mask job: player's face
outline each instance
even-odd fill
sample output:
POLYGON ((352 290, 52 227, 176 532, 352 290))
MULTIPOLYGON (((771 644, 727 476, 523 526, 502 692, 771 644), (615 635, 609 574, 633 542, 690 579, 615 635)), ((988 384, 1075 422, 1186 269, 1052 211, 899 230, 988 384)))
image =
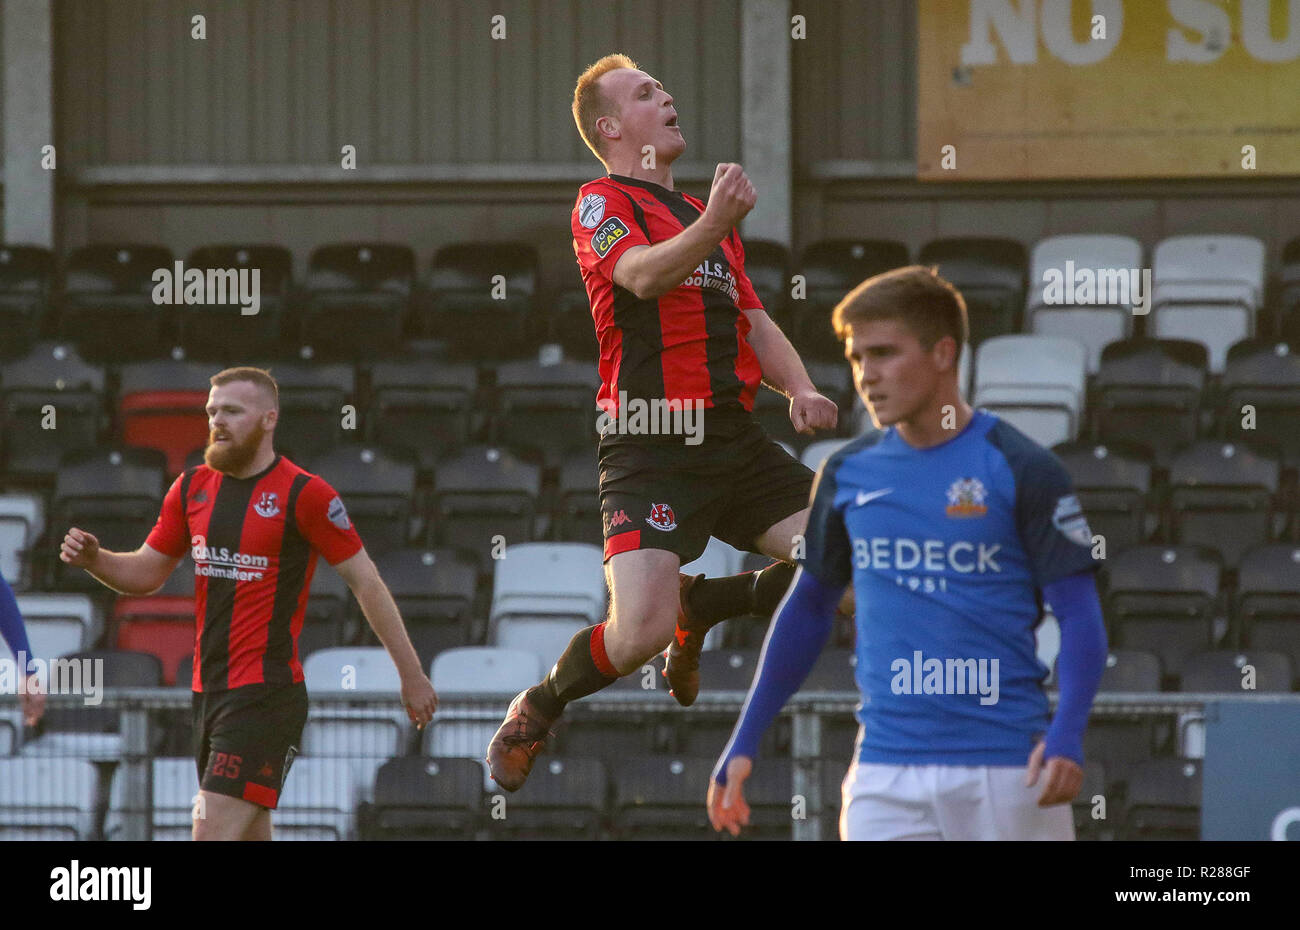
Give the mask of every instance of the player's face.
POLYGON ((900 321, 888 319, 853 323, 848 326, 844 353, 852 366, 855 386, 877 427, 882 428, 914 419, 931 404, 940 386, 943 372, 938 365, 934 349, 926 350, 913 332, 900 321))
POLYGON ((274 422, 275 415, 263 390, 253 382, 236 381, 211 388, 206 410, 209 423, 209 442, 205 450, 205 462, 216 470, 224 472, 241 472, 256 458, 264 439, 274 422))
POLYGON ((685 141, 677 124, 677 115, 672 96, 665 91, 660 83, 643 71, 623 68, 610 71, 600 78, 602 92, 618 106, 618 115, 611 118, 617 125, 622 139, 639 153, 648 145, 653 147, 657 160, 667 163, 672 161, 686 149, 685 141))

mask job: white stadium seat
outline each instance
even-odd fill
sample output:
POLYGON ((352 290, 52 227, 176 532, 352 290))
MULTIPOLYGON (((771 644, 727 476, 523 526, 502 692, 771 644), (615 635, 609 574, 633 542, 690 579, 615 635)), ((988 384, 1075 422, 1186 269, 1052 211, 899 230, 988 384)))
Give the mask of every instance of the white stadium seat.
MULTIPOLYGON (((195 799, 200 790, 195 762, 192 757, 177 758, 155 758, 152 762, 152 831, 150 839, 160 841, 190 840, 192 836, 192 822, 195 799)), ((124 839, 125 823, 124 817, 126 780, 120 767, 114 774, 110 797, 110 803, 104 826, 104 839, 113 840, 124 839)))
POLYGON ((16 592, 24 590, 28 583, 28 573, 25 571, 31 547, 44 531, 44 509, 43 500, 39 495, 22 492, 0 493, 0 573, 16 592))
POLYGON ((680 572, 689 575, 703 574, 707 577, 723 577, 738 573, 744 554, 729 545, 711 536, 704 551, 697 559, 681 567, 680 572))
POLYGON ((517 616, 508 616, 497 621, 494 626, 493 644, 501 648, 529 652, 535 655, 543 666, 553 663, 562 653, 576 633, 592 624, 586 621, 544 616, 535 617, 517 616))
POLYGON ((351 825, 356 798, 356 779, 348 759, 299 757, 292 763, 277 809, 272 814, 273 840, 348 840, 352 831, 351 825))
POLYGON ((305 681, 309 694, 314 697, 328 695, 373 692, 399 694, 401 685, 399 673, 384 647, 333 647, 315 651, 309 655, 303 663, 305 681))
POLYGON ((1076 437, 1086 389, 1085 349, 1077 342, 1065 338, 1023 335, 1008 335, 986 340, 980 347, 976 360, 974 405, 995 412, 1041 445, 1048 447, 1076 437))
POLYGON ((583 618, 589 625, 601 622, 605 615, 606 589, 601 547, 584 543, 522 543, 506 548, 505 557, 494 562, 493 596, 490 617, 492 621, 513 614, 532 616, 550 615, 583 618))
POLYGON ((99 615, 89 595, 66 593, 37 593, 27 592, 16 596, 19 609, 27 624, 34 656, 47 661, 80 649, 80 644, 69 649, 66 645, 74 640, 78 643, 92 643, 97 639, 102 626, 99 615))
POLYGON ((812 443, 804 450, 801 461, 804 465, 815 472, 819 469, 824 461, 841 448, 854 440, 841 438, 835 439, 820 440, 812 443))
POLYGON ((93 764, 82 759, 20 757, 0 759, 0 841, 16 840, 89 839, 92 828, 98 775, 93 764))
POLYGON ((434 658, 430 677, 441 698, 447 695, 500 695, 505 699, 457 707, 449 701, 441 706, 431 725, 426 727, 422 751, 426 755, 482 759, 493 734, 503 719, 508 701, 517 693, 538 683, 544 674, 543 661, 530 652, 492 647, 463 647, 444 651, 434 658))

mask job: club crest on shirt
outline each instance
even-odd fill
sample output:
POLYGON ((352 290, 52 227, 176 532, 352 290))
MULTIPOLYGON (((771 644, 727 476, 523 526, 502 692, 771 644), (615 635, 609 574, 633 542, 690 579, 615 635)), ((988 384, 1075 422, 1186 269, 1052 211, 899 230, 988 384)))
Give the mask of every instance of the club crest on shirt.
POLYGON ((348 530, 351 525, 350 520, 344 505, 339 496, 335 496, 331 501, 328 507, 327 514, 329 521, 342 530, 348 530))
POLYGON ((580 224, 586 229, 593 229, 600 223, 604 216, 606 201, 604 196, 592 193, 585 196, 580 203, 578 211, 580 224))
POLYGON ((254 506, 255 511, 261 516, 265 518, 273 517, 280 513, 278 503, 277 494, 273 492, 263 492, 260 499, 254 506))
POLYGON ((673 510, 668 504, 652 504, 649 517, 645 520, 651 526, 662 531, 670 531, 676 529, 675 515, 673 510))
POLYGON ((1070 541, 1085 547, 1092 545, 1092 535, 1081 506, 1075 494, 1059 498, 1052 519, 1053 525, 1070 541))
POLYGON ((986 515, 988 509, 985 503, 987 492, 979 478, 959 478, 948 488, 946 513, 949 518, 965 518, 980 517, 986 515))

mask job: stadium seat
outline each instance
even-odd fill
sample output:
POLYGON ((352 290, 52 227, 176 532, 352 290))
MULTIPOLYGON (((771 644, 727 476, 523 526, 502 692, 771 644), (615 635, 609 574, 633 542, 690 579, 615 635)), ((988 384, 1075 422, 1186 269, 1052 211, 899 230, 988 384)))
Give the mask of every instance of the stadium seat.
POLYGON ((829 648, 822 652, 812 670, 800 688, 800 692, 822 692, 857 693, 857 686, 855 676, 856 656, 852 650, 829 648))
POLYGON ((1019 429, 1040 445, 1048 447, 1077 437, 1086 388, 1086 360, 1082 345, 1070 339, 1027 335, 1009 335, 989 338, 980 345, 976 355, 973 406, 987 408, 1019 429))
POLYGON ((831 323, 831 311, 847 293, 867 278, 908 264, 908 249, 900 242, 883 240, 828 239, 812 243, 803 252, 792 273, 802 275, 806 288, 804 300, 793 299, 789 302, 790 338, 805 359, 820 359, 839 362, 843 357, 843 349, 835 336, 831 323))
POLYGON ((1283 249, 1280 267, 1278 271, 1279 284, 1274 327, 1274 332, 1277 337, 1294 345, 1300 345, 1300 236, 1286 243, 1283 249))
POLYGON ((48 249, 37 245, 0 244, 0 331, 6 335, 0 347, 0 357, 18 357, 28 352, 39 337, 42 327, 49 312, 55 266, 54 254, 48 249))
POLYGON ((1279 490, 1280 464, 1238 444, 1207 440, 1198 442, 1176 453, 1170 465, 1170 492, 1166 522, 1173 540, 1182 544, 1205 546, 1219 551, 1227 568, 1234 569, 1244 551, 1267 541, 1273 536, 1274 500, 1279 490))
POLYGON ((20 757, 16 758, 0 758, 0 841, 27 840, 86 840, 92 838, 98 777, 93 763, 81 759, 20 757))
MULTIPOLYGON (((1087 269, 1094 272, 1141 270, 1143 266, 1141 246, 1135 238, 1117 235, 1065 235, 1044 238, 1034 246, 1030 262, 1029 291, 1026 307, 1028 330, 1036 335, 1071 338, 1079 342, 1085 347, 1088 373, 1095 374, 1099 366, 1101 352, 1106 343, 1131 338, 1133 330, 1134 312, 1131 304, 1107 303, 1108 298, 1122 298, 1127 295, 1113 293, 1103 277, 1097 279, 1092 301, 1085 303, 1078 301, 1072 304, 1048 304, 1045 299, 1046 273, 1055 271, 1065 278, 1069 261, 1075 269, 1087 269)), ((1065 297, 1071 292, 1067 284, 1065 297)))
MULTIPOLYGON (((805 364, 809 377, 820 393, 837 404, 838 411, 837 433, 844 434, 851 432, 854 405, 858 400, 853 388, 851 369, 843 362, 842 350, 839 359, 834 362, 807 359, 805 364)), ((790 419, 790 399, 783 394, 761 386, 755 397, 753 415, 771 439, 797 447, 807 444, 812 437, 797 433, 790 419)), ((827 430, 819 430, 815 436, 828 437, 836 434, 827 430)))
POLYGON ((277 382, 280 401, 280 413, 275 432, 276 450, 298 464, 311 460, 342 442, 344 437, 342 426, 344 404, 355 405, 356 398, 353 366, 347 364, 297 361, 250 363, 269 368, 277 382))
POLYGON ((689 575, 703 574, 707 577, 725 577, 739 572, 743 555, 740 551, 716 538, 710 537, 702 554, 696 559, 681 566, 681 573, 689 575))
POLYGON ((1157 338, 1192 339, 1207 346, 1210 371, 1216 375, 1223 371, 1228 347, 1236 341, 1255 336, 1255 315, 1262 301, 1264 282, 1265 246, 1260 239, 1248 236, 1212 236, 1188 235, 1170 237, 1157 244, 1153 253, 1153 304, 1149 330, 1157 338))
POLYGON ((1275 651, 1288 655, 1295 669, 1300 670, 1300 546, 1279 543, 1259 547, 1244 554, 1238 569, 1238 585, 1234 601, 1234 622, 1239 643, 1253 650, 1275 651))
POLYGON ((1218 605, 1222 564, 1216 552, 1189 546, 1148 545, 1132 547, 1110 558, 1104 571, 1106 584, 1106 610, 1114 646, 1149 651, 1159 656, 1165 674, 1175 678, 1181 674, 1182 663, 1189 654, 1212 646, 1213 622, 1218 605))
POLYGON ((474 839, 476 833, 485 822, 483 783, 485 775, 481 761, 464 758, 407 757, 391 759, 380 768, 376 777, 373 803, 359 813, 360 838, 364 840, 437 840, 474 839))
POLYGON ((93 449, 98 443, 100 432, 108 421, 103 411, 104 371, 98 366, 85 362, 72 346, 48 341, 39 343, 20 359, 5 362, 0 369, 0 447, 3 451, 5 471, 11 475, 53 475, 64 453, 93 449), (46 428, 52 422, 57 428, 46 428))
POLYGON ((555 511, 552 522, 555 538, 562 541, 587 543, 603 547, 603 531, 599 503, 599 469, 597 457, 592 449, 572 452, 565 459, 560 468, 559 485, 555 511))
POLYGON ((348 759, 300 757, 294 760, 283 789, 277 809, 272 815, 273 840, 347 840, 352 838, 352 822, 357 796, 357 785, 348 759))
POLYGON ((597 759, 542 757, 535 764, 523 788, 506 798, 503 817, 492 816, 487 822, 487 836, 492 839, 509 840, 543 839, 552 840, 594 840, 600 837, 606 816, 609 791, 608 779, 604 765, 597 759))
MULTIPOLYGON (((54 496, 54 524, 63 527, 78 527, 95 534, 102 548, 120 552, 132 552, 140 546, 154 526, 166 488, 166 459, 158 450, 124 447, 66 454, 56 476, 54 496)), ((72 568, 59 561, 55 563, 57 581, 61 589, 102 591, 100 583, 86 572, 72 568)))
POLYGON ((595 364, 580 362, 560 362, 556 364, 543 364, 534 360, 503 363, 497 368, 496 411, 493 419, 492 436, 494 442, 514 449, 536 453, 548 467, 558 465, 563 456, 570 451, 591 450, 597 439, 598 413, 594 400, 601 381, 595 364))
POLYGON ((311 253, 296 329, 298 343, 312 348, 314 354, 324 357, 356 359, 380 356, 399 347, 405 320, 409 313, 415 274, 414 252, 407 245, 375 242, 345 242, 320 246, 311 253))
POLYGON ((1286 343, 1248 339, 1229 348, 1221 385, 1221 408, 1222 436, 1231 441, 1258 441, 1262 439, 1276 446, 1288 462, 1300 462, 1300 355, 1286 343))
POLYGON ((1106 770, 1100 762, 1085 760, 1083 771, 1083 781, 1078 793, 1072 803, 1076 840, 1093 840, 1113 838, 1113 832, 1107 824, 1114 813, 1112 805, 1117 800, 1106 796, 1106 770), (1104 818, 1093 818, 1093 810, 1106 813, 1104 818), (1104 800, 1105 807, 1101 808, 1097 806, 1097 798, 1104 800))
POLYGON ((1092 532, 1106 539, 1106 555, 1110 556, 1149 539, 1156 526, 1156 514, 1148 515, 1147 501, 1152 490, 1152 464, 1150 454, 1144 448, 1121 442, 1105 444, 1084 440, 1055 446, 1053 450, 1068 472, 1092 532))
POLYGON ((145 652, 156 656, 162 664, 164 685, 176 684, 176 673, 181 660, 193 657, 195 646, 195 602, 193 596, 155 596, 140 597, 123 596, 117 599, 113 612, 115 634, 113 639, 116 649, 145 652))
POLYGON ((312 696, 338 698, 360 693, 392 694, 395 698, 401 691, 400 676, 386 650, 381 647, 339 647, 315 651, 302 663, 306 685, 312 696))
POLYGON ((757 650, 707 649, 701 652, 699 665, 700 671, 701 687, 711 692, 731 691, 743 693, 748 691, 756 673, 759 655, 757 650))
POLYGON ((822 806, 821 841, 835 841, 840 839, 840 819, 843 801, 843 784, 846 778, 849 763, 848 754, 843 754, 839 758, 824 757, 821 763, 821 794, 822 806))
MULTIPOLYGON (((152 798, 151 831, 148 838, 152 841, 187 841, 192 839, 194 811, 200 789, 194 757, 180 758, 156 758, 152 760, 152 798)), ((104 824, 104 839, 112 841, 125 838, 127 808, 125 779, 120 768, 114 772, 108 810, 104 824)))
POLYGON ((25 590, 34 578, 32 558, 35 554, 32 549, 45 532, 45 503, 42 494, 15 491, 0 494, 0 573, 16 593, 25 590))
POLYGON ((761 239, 750 239, 743 242, 744 256, 744 269, 752 284, 755 292, 768 315, 784 329, 787 323, 789 294, 791 287, 791 257, 788 249, 782 243, 761 239))
POLYGON ((1092 412, 1092 438, 1106 443, 1125 441, 1145 446, 1162 461, 1172 450, 1195 440, 1198 432, 1203 391, 1207 380, 1207 350, 1201 344, 1184 340, 1158 340, 1134 339, 1105 346, 1095 384, 1095 396, 1090 405, 1092 412))
POLYGON ((177 308, 178 339, 189 357, 229 362, 247 356, 273 356, 279 352, 282 322, 292 284, 292 253, 282 245, 238 244, 211 244, 194 249, 186 261, 186 268, 206 272, 211 269, 224 271, 228 297, 225 303, 183 305, 177 308), (258 308, 255 314, 246 313, 241 303, 238 278, 229 276, 230 271, 247 273, 250 286, 254 284, 253 271, 257 273, 258 308))
POLYGON ((1028 261, 1024 246, 1015 240, 998 238, 966 237, 933 240, 924 246, 919 254, 919 265, 938 265, 938 274, 961 292, 967 307, 970 343, 976 352, 985 339, 1023 331, 1021 323, 1025 301, 1028 261))
POLYGON ((565 357, 578 361, 594 362, 599 359, 599 344, 597 340, 588 295, 584 286, 579 282, 558 292, 551 302, 549 339, 561 346, 565 357))
POLYGON ((507 450, 492 446, 471 446, 439 463, 435 471, 435 487, 429 523, 435 544, 461 546, 475 556, 481 569, 489 567, 493 549, 502 543, 508 546, 532 540, 538 500, 541 488, 541 476, 539 467, 521 461, 507 450))
POLYGON ((496 620, 490 627, 490 644, 501 648, 529 652, 535 655, 544 666, 551 664, 564 652, 574 635, 593 624, 586 621, 560 616, 531 616, 513 614, 496 620))
POLYGON ((154 302, 154 271, 161 269, 171 272, 174 265, 173 253, 162 245, 92 244, 74 250, 67 260, 60 318, 60 337, 74 342, 84 357, 96 361, 120 361, 158 357, 167 343, 171 306, 154 302))
POLYGON ((1125 840, 1198 840, 1200 836, 1201 764, 1198 760, 1170 758, 1148 760, 1135 766, 1128 781, 1126 803, 1125 840))
POLYGON ((600 622, 606 614, 606 590, 602 552, 599 547, 580 543, 521 543, 508 548, 506 558, 495 561, 490 619, 495 622, 510 615, 567 617, 585 621, 588 625, 600 622))
POLYGON ((426 284, 427 298, 415 313, 414 327, 419 336, 445 339, 456 354, 478 359, 511 357, 540 336, 541 322, 535 318, 535 300, 538 278, 538 257, 536 248, 527 242, 459 242, 437 249, 426 284))
POLYGON ((1239 651, 1220 649, 1195 653, 1185 660, 1182 674, 1181 691, 1191 693, 1213 693, 1236 694, 1255 692, 1290 692, 1295 673, 1290 658, 1283 653, 1258 650, 1239 651))
POLYGON ((621 706, 616 715, 588 712, 590 701, 572 703, 556 728, 557 737, 553 749, 556 755, 598 758, 610 766, 629 755, 677 751, 678 734, 675 722, 677 703, 668 695, 668 687, 663 675, 664 660, 661 653, 614 682, 596 696, 637 695, 637 706, 621 706))
POLYGON ((844 446, 853 441, 852 439, 828 439, 813 442, 806 447, 800 456, 801 462, 807 467, 815 472, 819 469, 825 460, 844 446))
POLYGON ((355 603, 348 585, 335 569, 322 559, 318 559, 310 584, 303 625, 298 638, 298 655, 301 662, 318 650, 341 646, 345 639, 345 620, 350 604, 355 603))
POLYGON ((367 442, 405 451, 413 455, 421 471, 432 471, 438 458, 466 443, 470 435, 478 374, 472 365, 447 363, 427 357, 395 356, 375 362, 370 371, 371 396, 365 434, 367 442))
POLYGON ((667 756, 629 756, 619 761, 613 772, 615 823, 616 835, 621 839, 650 840, 708 840, 716 837, 708 821, 702 793, 709 781, 716 758, 698 758, 667 756))
POLYGON ((34 655, 47 661, 80 650, 97 639, 102 629, 102 623, 89 595, 74 593, 47 593, 27 592, 16 595, 19 612, 24 617, 34 655))
POLYGON ((384 580, 397 605, 423 667, 428 668, 436 655, 443 650, 469 645, 471 641, 476 590, 477 572, 474 563, 454 549, 405 548, 382 554, 374 560, 380 576, 384 580))
POLYGON ((1139 650, 1111 649, 1108 653, 1098 692, 1133 693, 1152 693, 1161 691, 1162 671, 1159 657, 1152 653, 1139 650))
POLYGON ((442 652, 434 660, 430 678, 443 703, 430 726, 426 726, 423 753, 428 756, 449 756, 482 759, 492 736, 500 724, 509 700, 519 691, 537 684, 545 673, 540 661, 532 653, 488 647, 466 647, 442 652), (453 696, 471 695, 471 701, 458 706, 453 696))
MULTIPOLYGON (((1151 758, 1157 749, 1165 743, 1167 735, 1149 715, 1119 716, 1094 714, 1084 733, 1084 759, 1104 765, 1107 780, 1108 816, 1112 820, 1117 816, 1113 806, 1132 766, 1151 758)), ((1139 650, 1112 648, 1108 653, 1097 693, 1155 693, 1161 690, 1163 672, 1157 655, 1139 650)))
POLYGON ((187 456, 196 449, 205 447, 209 436, 208 419, 205 409, 210 389, 211 366, 168 359, 121 365, 118 414, 123 444, 130 446, 156 449, 165 453, 168 479, 173 478, 184 470, 187 456))
POLYGON ((401 548, 406 545, 411 535, 412 503, 416 489, 416 467, 410 462, 401 460, 389 451, 368 446, 343 445, 314 457, 310 462, 311 470, 326 480, 342 498, 351 521, 369 553, 374 555, 401 548))

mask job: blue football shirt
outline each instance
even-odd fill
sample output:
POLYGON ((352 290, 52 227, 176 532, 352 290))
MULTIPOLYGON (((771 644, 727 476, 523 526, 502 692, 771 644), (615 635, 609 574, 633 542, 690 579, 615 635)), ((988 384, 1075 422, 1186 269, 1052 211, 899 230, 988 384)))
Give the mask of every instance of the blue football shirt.
POLYGON ((818 471, 801 565, 825 583, 856 588, 856 681, 863 696, 859 760, 872 764, 1023 765, 1048 726, 1048 703, 1042 684, 1049 671, 1036 655, 1035 629, 1041 618, 1041 588, 1060 578, 1094 569, 1091 534, 1064 467, 1055 456, 991 412, 977 409, 963 431, 938 446, 916 450, 892 429, 851 442, 829 458, 818 471))

